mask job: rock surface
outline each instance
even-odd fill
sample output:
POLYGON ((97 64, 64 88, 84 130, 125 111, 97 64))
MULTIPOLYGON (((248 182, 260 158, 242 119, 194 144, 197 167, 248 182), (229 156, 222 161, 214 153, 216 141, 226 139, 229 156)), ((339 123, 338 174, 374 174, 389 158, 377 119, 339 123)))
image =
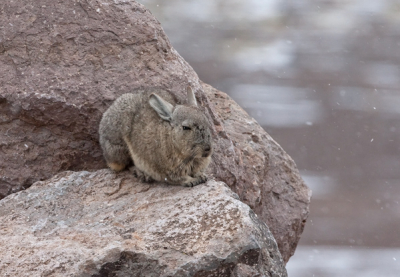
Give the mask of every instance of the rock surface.
POLYGON ((311 191, 304 183, 292 159, 262 128, 256 121, 252 118, 226 94, 215 89, 203 83, 204 90, 209 104, 208 106, 213 115, 218 115, 219 119, 214 122, 219 135, 216 137, 218 148, 213 156, 214 160, 213 173, 216 178, 225 182, 239 195, 240 199, 251 207, 270 228, 277 242, 285 262, 293 255, 308 217, 311 191))
POLYGON ((78 172, 63 172, 49 180, 35 183, 30 189, 8 196, 0 202, 0 268, 1 276, 72 276, 287 276, 284 264, 274 239, 267 226, 261 222, 251 209, 239 200, 237 195, 221 182, 211 181, 193 188, 188 188, 158 184, 143 184, 126 171, 117 175, 107 169, 91 173, 86 171, 78 172))
POLYGON ((29 186, 36 181, 51 178, 54 174, 66 170, 96 170, 105 167, 98 141, 97 130, 101 115, 117 96, 141 87, 161 87, 175 92, 178 101, 185 99, 185 87, 190 84, 214 125, 215 152, 210 170, 215 179, 226 183, 267 223, 275 237, 285 262, 293 254, 303 229, 309 210, 310 192, 301 179, 293 161, 269 135, 233 101, 226 95, 201 82, 193 70, 172 47, 158 21, 141 5, 133 1, 117 0, 33 0, 19 1, 3 0, 0 5, 0 88, 0 198, 29 186))
POLYGON ((92 0, 28 0, 23 2, 17 1, 5 0, 0 3, 0 25, 2 29, 0 36, 0 153, 0 193, 3 197, 9 193, 27 187, 36 181, 46 179, 63 170, 99 169, 105 166, 98 143, 97 131, 101 115, 117 96, 139 87, 163 87, 175 91, 183 98, 186 87, 190 82, 195 90, 199 90, 200 86, 197 75, 171 46, 158 21, 141 5, 133 1, 113 0, 100 1, 92 0))

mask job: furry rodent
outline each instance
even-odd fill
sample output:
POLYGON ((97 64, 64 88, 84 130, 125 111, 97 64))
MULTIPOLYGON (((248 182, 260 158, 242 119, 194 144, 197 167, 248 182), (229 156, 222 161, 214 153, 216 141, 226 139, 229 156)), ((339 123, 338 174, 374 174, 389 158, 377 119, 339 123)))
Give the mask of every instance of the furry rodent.
POLYGON ((100 142, 107 165, 116 172, 122 170, 133 160, 135 173, 145 181, 155 180, 185 186, 195 186, 206 181, 205 170, 211 161, 212 147, 212 141, 210 124, 203 112, 197 106, 197 102, 192 89, 188 86, 187 93, 187 104, 178 104, 173 95, 166 91, 158 89, 146 90, 125 94, 116 99, 102 117, 99 128, 100 142))

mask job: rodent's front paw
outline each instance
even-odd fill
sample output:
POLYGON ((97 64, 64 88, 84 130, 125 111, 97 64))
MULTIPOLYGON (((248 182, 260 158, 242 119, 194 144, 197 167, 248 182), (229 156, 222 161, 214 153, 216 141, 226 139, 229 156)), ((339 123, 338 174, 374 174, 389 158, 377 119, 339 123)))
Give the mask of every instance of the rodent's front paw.
POLYGON ((193 187, 201 183, 196 180, 193 181, 189 182, 183 184, 184 187, 193 187))
POLYGON ((183 184, 183 186, 188 187, 193 187, 198 185, 207 181, 207 176, 204 174, 200 174, 202 175, 197 176, 190 181, 183 184))
POLYGON ((198 178, 196 179, 200 180, 200 183, 205 183, 208 179, 207 175, 203 174, 200 175, 196 177, 198 178))

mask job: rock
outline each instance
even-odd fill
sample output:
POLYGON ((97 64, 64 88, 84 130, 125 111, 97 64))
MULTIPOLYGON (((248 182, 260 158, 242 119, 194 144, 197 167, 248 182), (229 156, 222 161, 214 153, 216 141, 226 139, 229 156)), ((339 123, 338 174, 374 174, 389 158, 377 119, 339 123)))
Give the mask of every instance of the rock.
POLYGON ((185 88, 190 83, 197 92, 201 87, 197 75, 172 47, 158 21, 141 5, 133 1, 113 0, 98 1, 92 0, 28 0, 24 2, 5 0, 0 4, 0 25, 2 29, 0 37, 0 150, 0 197, 27 187, 36 181, 47 179, 56 173, 65 170, 91 170, 105 167, 98 141, 97 131, 101 115, 117 96, 139 87, 163 87, 177 92, 177 96, 184 97, 185 88))
POLYGON ((255 276, 287 276, 284 264, 274 239, 268 228, 247 205, 238 200, 238 196, 221 182, 213 181, 191 188, 161 184, 141 184, 128 171, 117 175, 106 169, 95 172, 63 172, 47 181, 37 182, 28 189, 9 196, 0 201, 0 271, 3 276, 74 276, 255 276))
POLYGON ((311 191, 304 183, 293 160, 262 128, 256 121, 252 118, 227 95, 204 83, 203 85, 206 97, 205 101, 213 116, 215 127, 218 132, 215 144, 218 146, 213 157, 214 161, 213 172, 217 179, 226 183, 239 195, 240 199, 251 207, 269 227, 275 238, 285 262, 293 255, 305 225, 308 216, 311 191))
POLYGON ((210 170, 215 179, 226 183, 267 223, 275 237, 285 262, 294 252, 308 215, 310 192, 301 179, 293 161, 271 137, 228 96, 201 82, 194 71, 173 48, 157 20, 141 5, 133 1, 113 0, 31 0, 19 1, 3 0, 0 6, 0 77, 0 198, 30 186, 34 182, 47 179, 64 170, 96 170, 106 167, 98 142, 98 125, 102 114, 118 96, 142 87, 161 87, 174 92, 178 100, 184 101, 186 87, 190 83, 214 126, 215 152, 210 170))

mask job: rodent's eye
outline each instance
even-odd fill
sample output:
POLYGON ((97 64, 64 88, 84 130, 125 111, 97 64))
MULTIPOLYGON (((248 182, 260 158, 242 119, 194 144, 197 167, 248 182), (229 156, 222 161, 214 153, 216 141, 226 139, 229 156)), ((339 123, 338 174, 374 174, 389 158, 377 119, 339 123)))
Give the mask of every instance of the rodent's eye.
POLYGON ((186 126, 182 126, 183 130, 191 130, 191 128, 186 126))

